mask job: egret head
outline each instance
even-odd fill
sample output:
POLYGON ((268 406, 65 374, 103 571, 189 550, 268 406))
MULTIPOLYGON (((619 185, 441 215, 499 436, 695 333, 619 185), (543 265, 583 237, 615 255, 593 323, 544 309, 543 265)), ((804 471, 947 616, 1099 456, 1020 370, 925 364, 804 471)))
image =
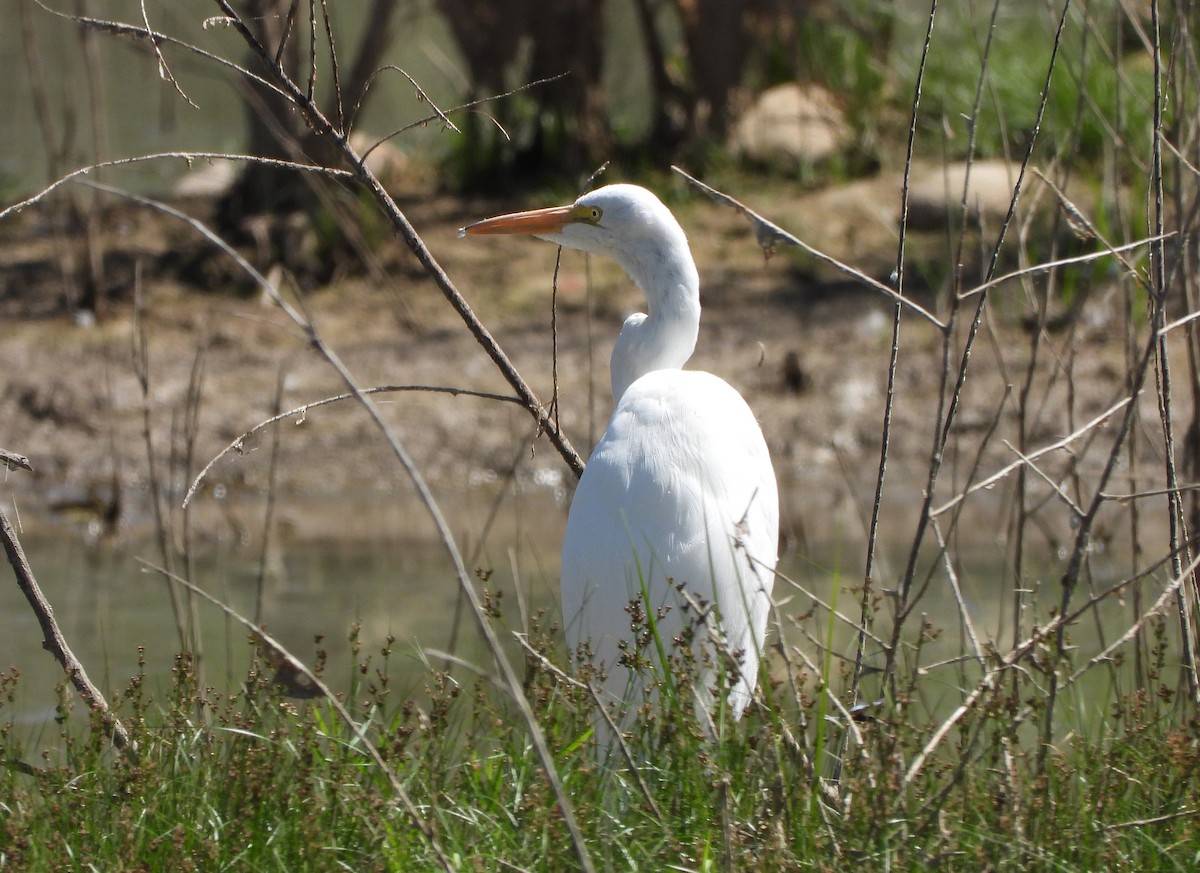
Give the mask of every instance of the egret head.
POLYGON ((460 234, 530 234, 566 247, 611 257, 628 273, 646 297, 648 314, 633 314, 625 322, 613 349, 611 366, 613 397, 618 400, 629 386, 642 375, 657 369, 681 368, 691 356, 697 340, 700 317, 699 280, 685 234, 667 207, 653 193, 632 184, 614 184, 589 192, 570 205, 503 215, 471 224, 460 230, 460 234))
POLYGON ((638 186, 627 184, 613 184, 587 193, 570 205, 504 215, 473 223, 462 229, 465 234, 529 234, 570 248, 612 257, 634 276, 655 262, 684 255, 690 260, 686 237, 672 214, 652 192, 638 186))

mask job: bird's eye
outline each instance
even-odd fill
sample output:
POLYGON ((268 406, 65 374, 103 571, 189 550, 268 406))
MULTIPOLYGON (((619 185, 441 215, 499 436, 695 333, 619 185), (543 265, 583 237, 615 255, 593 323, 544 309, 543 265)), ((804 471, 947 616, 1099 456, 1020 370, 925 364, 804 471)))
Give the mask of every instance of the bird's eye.
POLYGON ((570 211, 569 221, 595 225, 599 223, 603 215, 603 209, 599 207, 577 204, 570 211))

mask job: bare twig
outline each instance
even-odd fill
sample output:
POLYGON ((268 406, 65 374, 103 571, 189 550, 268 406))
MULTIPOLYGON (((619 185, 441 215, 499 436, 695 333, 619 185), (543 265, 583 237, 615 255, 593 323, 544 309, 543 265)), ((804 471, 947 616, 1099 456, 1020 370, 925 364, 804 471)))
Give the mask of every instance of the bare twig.
POLYGON ((968 488, 938 507, 929 510, 929 516, 934 517, 939 516, 963 501, 972 494, 991 487, 1018 468, 1047 454, 1067 447, 1076 440, 1105 423, 1109 418, 1129 405, 1134 399, 1126 396, 1070 434, 1033 452, 1028 453, 1021 459, 1012 462, 990 476, 973 484, 968 488))
MULTIPOLYGON (((158 62, 160 76, 172 85, 181 98, 195 109, 199 108, 184 91, 172 72, 161 50, 161 41, 154 39, 150 39, 151 44, 158 62)), ((147 33, 153 33, 149 20, 145 0, 140 0, 140 9, 147 33)))
MULTIPOLYGON (((271 445, 266 494, 267 500, 264 510, 262 539, 256 585, 254 623, 261 627, 264 623, 264 609, 270 551, 273 545, 275 510, 277 499, 277 478, 280 454, 281 429, 274 429, 271 445)), ((278 369, 273 405, 276 419, 280 416, 286 387, 286 368, 282 365, 278 369)), ((189 497, 205 473, 200 472, 193 480, 188 493, 189 497)), ((189 500, 185 498, 182 505, 187 506, 189 500)), ((205 471, 211 466, 211 462, 205 467, 205 471)))
MULTIPOLYGON (((776 572, 776 578, 792 586, 804 596, 833 616, 848 627, 853 629, 857 632, 859 628, 859 621, 835 609, 823 599, 810 591, 798 581, 781 572, 776 572)), ((868 630, 864 631, 865 637, 882 647, 885 641, 868 630)))
POLYGON ((348 392, 310 402, 268 418, 237 437, 213 457, 194 478, 181 504, 187 506, 214 466, 230 452, 243 453, 246 440, 262 430, 280 421, 297 417, 303 418, 310 410, 331 404, 355 399, 360 395, 402 392, 421 392, 442 393, 454 396, 466 396, 521 405, 520 399, 513 396, 446 386, 412 385, 380 386, 360 389, 356 392, 348 392))
MULTIPOLYGON (((1058 615, 1041 627, 1035 627, 1029 636, 1014 646, 1004 655, 996 657, 992 669, 988 670, 972 691, 935 731, 921 751, 910 764, 904 779, 906 785, 911 784, 922 771, 929 757, 947 736, 955 725, 999 688, 999 680, 1005 671, 1019 668, 1019 663, 1039 647, 1046 645, 1060 629, 1074 624, 1080 617, 1106 599, 1120 594, 1132 580, 1126 580, 1091 597, 1072 612, 1058 615)), ((1174 578, 1166 585, 1158 600, 1135 622, 1139 626, 1165 607, 1166 601, 1178 591, 1188 575, 1200 561, 1197 557, 1181 575, 1174 578)), ((1099 656, 1082 669, 1063 679, 1062 687, 1072 685, 1095 663, 1099 663, 1099 656)), ((1026 705, 1013 719, 1013 728, 1023 722, 1036 711, 1034 705, 1026 705)), ((1104 656, 1109 657, 1121 645, 1125 644, 1135 635, 1131 632, 1105 650, 1104 656)), ((960 756, 958 769, 962 770, 966 764, 966 756, 960 756)))
MULTIPOLYGON (((561 79, 569 74, 562 74, 529 82, 501 94, 497 94, 460 104, 444 112, 430 101, 430 105, 434 110, 434 114, 423 117, 390 132, 364 152, 361 156, 363 160, 379 145, 397 136, 416 128, 423 127, 434 121, 441 120, 458 133, 458 128, 449 121, 449 115, 472 110, 479 106, 505 98, 561 79)), ((492 116, 487 116, 500 130, 506 138, 510 138, 506 130, 492 116)))
POLYGON ((1110 256, 1118 259, 1126 268, 1126 272, 1140 282, 1144 282, 1144 278, 1124 256, 1126 252, 1152 245, 1177 235, 1173 230, 1161 236, 1153 236, 1116 246, 1106 244, 1105 248, 1094 252, 1042 262, 1007 273, 978 284, 960 293, 960 299, 966 299, 987 291, 997 286, 1016 279, 1051 272, 1061 267, 1093 262, 1110 256))
POLYGON ((1200 807, 1190 807, 1173 812, 1147 818, 1115 823, 1104 826, 1106 830, 1111 831, 1124 829, 1145 827, 1175 820, 1182 818, 1200 815, 1200 807))
MULTIPOLYGON (((890 451, 904 308, 896 302, 893 313, 884 403, 881 425, 880 450, 869 524, 862 587, 859 597, 859 618, 849 699, 852 705, 857 704, 862 676, 870 604, 875 588, 875 566, 877 545, 890 451)), ((909 192, 924 78, 936 20, 937 0, 931 0, 922 50, 914 86, 909 116, 905 161, 900 196, 899 228, 894 281, 896 294, 903 299, 905 292, 905 265, 909 215, 909 192)))
MULTIPOLYGON (((1165 481, 1167 489, 1169 540, 1175 576, 1182 575, 1181 565, 1189 549, 1186 525, 1178 482, 1174 429, 1173 385, 1167 333, 1161 329, 1166 321, 1167 296, 1169 291, 1166 244, 1160 240, 1150 249, 1150 291, 1152 324, 1157 328, 1155 362, 1158 406, 1162 431, 1165 481)), ((1162 42, 1160 1, 1151 0, 1150 6, 1154 91, 1151 148, 1150 182, 1154 204, 1150 224, 1155 236, 1163 236, 1167 220, 1165 199, 1162 143, 1166 137, 1164 114, 1169 95, 1164 91, 1166 73, 1163 68, 1164 47, 1162 42)), ((1177 616, 1179 624, 1183 672, 1192 704, 1200 707, 1200 644, 1190 614, 1191 606, 1186 590, 1177 592, 1177 616)), ((1200 588, 1193 578, 1193 589, 1200 588)))
POLYGON ((941 527, 935 518, 932 524, 935 537, 937 541, 946 575, 957 607, 959 611, 960 619, 973 649, 975 660, 986 669, 986 664, 983 649, 969 611, 964 600, 957 572, 951 559, 941 527))
MULTIPOLYGON (((405 215, 348 142, 346 133, 330 122, 296 82, 273 59, 269 50, 259 42, 227 0, 216 0, 232 26, 241 35, 254 54, 270 69, 279 87, 315 131, 331 139, 354 168, 357 178, 367 187, 396 230, 518 394, 525 408, 534 415, 552 443, 577 474, 582 472, 583 462, 491 335, 459 293, 405 215)), ((477 627, 525 723, 568 830, 581 867, 585 870, 593 869, 587 847, 543 733, 522 690, 521 684, 483 611, 449 527, 437 503, 407 450, 334 351, 324 342, 313 323, 296 312, 258 272, 245 263, 244 267, 307 336, 308 342, 336 372, 371 417, 405 471, 426 508, 453 565, 458 583, 471 605, 477 627)))
POLYGON ((1032 458, 1025 455, 1008 440, 1002 440, 1003 444, 1018 456, 1020 462, 1025 465, 1025 468, 1031 471, 1050 487, 1055 494, 1070 508, 1076 517, 1083 516, 1083 511, 1070 496, 1063 485, 1057 482, 1037 465, 1032 458))
POLYGON ((297 108, 316 132, 331 139, 354 170, 358 180, 367 188, 398 234, 489 356, 542 428, 552 444, 578 477, 582 473, 584 462, 562 432, 486 327, 478 318, 430 251, 407 217, 351 145, 345 132, 338 129, 305 94, 302 88, 289 78, 284 70, 273 64, 270 53, 256 38, 226 0, 215 0, 229 18, 230 23, 243 37, 251 49, 272 68, 279 86, 291 104, 297 108))
MULTIPOLYGON (((970 360, 987 305, 988 295, 986 291, 977 296, 975 312, 967 328, 967 335, 958 353, 958 365, 956 371, 951 365, 953 332, 951 328, 957 321, 959 301, 956 294, 951 299, 951 313, 943 335, 941 383, 938 398, 938 413, 934 416, 935 434, 931 447, 921 509, 918 516, 906 567, 899 583, 899 600, 885 669, 891 682, 894 674, 894 662, 904 619, 911 611, 910 595, 916 572, 918 559, 932 515, 931 508, 953 426, 958 416, 968 376, 970 360), (948 383, 953 372, 953 385, 948 383)), ((1042 85, 1038 109, 1012 191, 1007 210, 991 250, 984 276, 986 282, 994 276, 1008 230, 1015 218, 1025 179, 1049 101, 1051 86, 1071 2, 1066 0, 1060 15, 1042 85)), ((964 186, 961 207, 965 215, 967 203, 967 192, 964 186)), ((977 93, 973 118, 977 116, 981 91, 977 93)), ((993 8, 994 16, 999 5, 998 1, 993 8)), ((980 89, 983 75, 981 70, 980 89)))
MULTIPOLYGON (((141 404, 142 441, 145 447, 150 498, 162 564, 174 570, 174 553, 169 509, 163 506, 163 490, 159 474, 158 452, 154 443, 151 410, 151 374, 149 341, 142 318, 144 303, 140 264, 135 272, 131 359, 135 377, 138 381, 141 404)), ((181 651, 189 651, 191 646, 182 604, 176 588, 168 583, 167 590, 181 651)))
POLYGON ((1135 638, 1147 621, 1165 611, 1170 600, 1177 597, 1188 578, 1200 565, 1200 556, 1196 556, 1186 567, 1181 567, 1179 571, 1164 589, 1159 597, 1125 632, 1067 678, 1063 685, 1073 684, 1095 665, 1108 661, 1115 652, 1131 640, 1135 638))
MULTIPOLYGON (((280 90, 275 85, 225 57, 210 52, 166 34, 154 31, 146 27, 63 12, 46 5, 42 0, 32 0, 44 11, 57 17, 67 19, 87 29, 122 37, 129 37, 139 41, 145 40, 153 44, 156 48, 161 45, 174 45, 215 64, 226 67, 242 75, 250 78, 262 86, 276 91, 280 90)), ((205 23, 205 28, 215 21, 211 20, 205 23)))
MULTIPOLYGON (((78 168, 60 177, 35 194, 0 210, 0 220, 43 200, 64 184, 81 176, 86 176, 100 169, 127 166, 141 163, 171 159, 180 159, 189 163, 200 160, 222 160, 257 163, 304 172, 312 172, 335 178, 353 179, 353 174, 347 171, 288 161, 231 153, 174 151, 127 157, 105 161, 78 168)), ((119 189, 96 186, 111 193, 124 194, 119 189)))
POLYGON ((672 170, 716 203, 735 209, 749 220, 759 245, 768 252, 779 242, 802 249, 808 254, 832 266, 870 288, 879 292, 924 318, 935 326, 944 329, 945 325, 934 315, 915 301, 898 293, 896 289, 874 279, 857 269, 840 261, 829 255, 814 248, 730 196, 711 187, 696 179, 677 166, 672 166, 672 170))

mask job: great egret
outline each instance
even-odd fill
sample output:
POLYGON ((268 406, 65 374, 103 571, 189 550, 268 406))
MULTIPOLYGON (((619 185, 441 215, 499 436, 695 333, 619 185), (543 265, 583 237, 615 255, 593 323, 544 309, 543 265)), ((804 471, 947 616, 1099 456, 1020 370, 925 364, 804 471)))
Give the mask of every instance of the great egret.
MULTIPOLYGON (((740 718, 753 693, 764 639, 777 558, 778 512, 777 484, 763 434, 750 408, 735 389, 711 373, 681 370, 694 351, 700 323, 699 278, 685 235, 669 209, 652 193, 635 185, 617 184, 591 191, 570 205, 503 215, 464 227, 467 234, 529 234, 571 248, 616 259, 645 295, 648 311, 627 317, 611 356, 612 416, 584 471, 571 505, 562 550, 561 592, 565 631, 572 653, 590 650, 602 677, 605 700, 636 702, 642 694, 631 666, 643 657, 670 657, 688 623, 685 590, 698 602, 715 605, 726 650, 740 660, 728 698, 730 714, 740 718), (631 616, 642 614, 640 642, 632 639, 631 616)), ((720 657, 715 654, 700 671, 695 691, 699 704, 710 709, 720 657)))

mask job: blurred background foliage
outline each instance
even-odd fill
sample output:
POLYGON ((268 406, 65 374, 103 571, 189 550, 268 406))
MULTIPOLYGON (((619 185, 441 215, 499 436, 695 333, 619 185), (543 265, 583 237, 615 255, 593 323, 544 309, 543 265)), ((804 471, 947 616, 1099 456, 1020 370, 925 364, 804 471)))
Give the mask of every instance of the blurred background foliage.
MULTIPOLYGON (((799 192, 897 169, 903 161, 916 77, 930 16, 929 0, 559 0, 545 5, 518 0, 366 0, 353 4, 306 4, 285 0, 242 0, 233 4, 293 80, 312 89, 326 115, 348 131, 359 154, 369 152, 376 175, 401 200, 444 192, 569 197, 602 163, 613 162, 608 178, 644 180, 674 163, 717 181, 742 173, 799 184, 799 192), (457 134, 431 115, 435 105, 456 124, 457 134)), ((19 71, 11 129, 0 132, 0 191, 26 194, 63 172, 108 158, 163 150, 228 151, 335 167, 344 161, 336 143, 319 138, 279 96, 166 41, 161 48, 180 93, 162 78, 157 57, 142 41, 121 39, 20 1, 17 30, 0 37, 0 49, 19 71)), ((1022 157, 1036 120, 1062 7, 1058 3, 939 3, 917 119, 916 154, 943 162, 1022 157)), ((1078 177, 1139 188, 1147 177, 1153 86, 1148 0, 1090 0, 1071 4, 1058 52, 1036 159, 1044 167, 1068 161, 1078 177)), ((215 226, 227 239, 287 268, 303 285, 314 286, 368 258, 379 219, 359 194, 314 175, 247 163, 204 190, 216 205, 215 226)), ((141 25, 143 13, 154 29, 242 64, 268 81, 273 75, 219 20, 216 4, 190 8, 122 0, 78 0, 73 14, 141 25)), ((179 163, 121 172, 122 186, 181 194, 179 163), (139 185, 138 173, 160 173, 158 180, 139 185)), ((72 193, 64 222, 75 229, 85 224, 89 194, 72 193)), ((103 295, 99 268, 81 307, 103 295)), ((1162 30, 1169 34, 1179 4, 1164 4, 1162 30)), ((97 242, 79 263, 101 264, 97 242)))
MULTIPOLYGON (((929 9, 927 3, 910 0, 560 0, 550 5, 504 0, 373 0, 358 41, 339 46, 343 105, 351 107, 380 90, 365 85, 418 15, 441 19, 452 62, 464 76, 462 100, 487 102, 455 116, 463 135, 446 139, 438 168, 442 186, 475 190, 581 179, 609 159, 631 174, 683 161, 696 170, 746 154, 738 145, 737 126, 767 88, 787 84, 818 90, 844 127, 835 158, 820 163, 834 175, 867 173, 877 167, 882 145, 904 136, 929 9), (489 98, 521 88, 503 100, 489 98)), ((1059 11, 1050 4, 998 4, 993 28, 991 3, 949 4, 939 9, 925 82, 919 133, 935 151, 949 158, 965 158, 969 141, 967 126, 989 38, 991 45, 982 108, 975 125, 975 157, 1004 156, 1023 150, 1037 113, 1059 11)), ((1095 0, 1077 6, 1063 35, 1044 130, 1053 146, 1089 161, 1102 161, 1116 120, 1124 130, 1148 131, 1152 69, 1147 53, 1148 4, 1137 0, 1095 0)), ((307 142, 300 118, 281 119, 252 106, 247 114, 255 153, 294 155, 296 141, 317 160, 321 147, 307 142)), ((252 0, 248 17, 261 23, 265 43, 277 45, 291 0, 252 0)), ((298 81, 305 81, 309 56, 304 33, 296 33, 283 60, 298 81)), ((813 177, 810 165, 769 162, 767 168, 813 177)), ((243 186, 248 208, 262 199, 243 186)))

